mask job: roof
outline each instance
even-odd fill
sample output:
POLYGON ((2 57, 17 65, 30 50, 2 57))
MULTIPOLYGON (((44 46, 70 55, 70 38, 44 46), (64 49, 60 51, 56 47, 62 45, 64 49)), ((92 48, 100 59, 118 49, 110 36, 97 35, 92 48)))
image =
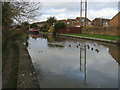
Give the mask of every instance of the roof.
MULTIPOLYGON (((77 20, 84 19, 86 18, 84 17, 76 17, 77 20)), ((90 21, 91 23, 91 20, 87 18, 86 17, 87 21, 90 21)))
POLYGON ((66 19, 62 19, 64 20, 57 20, 61 22, 66 22, 66 19))
POLYGON ((67 21, 76 21, 76 19, 67 19, 67 21))
POLYGON ((110 20, 111 21, 113 19, 118 15, 120 15, 120 11, 110 20))
POLYGON ((108 23, 110 20, 111 19, 100 18, 96 18, 91 22, 98 20, 98 21, 102 20, 103 22, 107 21, 108 23))
POLYGON ((86 17, 76 17, 76 19, 79 19, 84 18, 86 17))

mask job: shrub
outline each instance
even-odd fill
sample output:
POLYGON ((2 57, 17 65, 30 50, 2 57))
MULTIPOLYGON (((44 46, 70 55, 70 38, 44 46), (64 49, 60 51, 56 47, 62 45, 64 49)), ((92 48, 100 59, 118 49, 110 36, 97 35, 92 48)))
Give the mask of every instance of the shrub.
POLYGON ((56 32, 57 34, 59 29, 63 29, 66 28, 66 24, 62 22, 57 22, 56 24, 55 22, 53 34, 56 35, 56 32))

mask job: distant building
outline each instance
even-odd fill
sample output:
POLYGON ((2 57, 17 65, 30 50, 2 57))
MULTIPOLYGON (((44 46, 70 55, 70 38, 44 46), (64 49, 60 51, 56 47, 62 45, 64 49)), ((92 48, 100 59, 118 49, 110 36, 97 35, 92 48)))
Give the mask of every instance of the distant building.
POLYGON ((110 25, 109 23, 110 27, 118 27, 119 26, 120 28, 120 12, 118 12, 110 21, 110 25))
POLYGON ((58 20, 56 21, 62 22, 66 24, 66 19, 62 19, 64 20, 58 20))
POLYGON ((48 23, 44 21, 45 22, 38 22, 36 23, 38 27, 42 27, 48 23))
POLYGON ((76 19, 67 19, 66 23, 68 27, 69 26, 76 26, 74 24, 76 23, 76 19))
POLYGON ((91 25, 95 26, 99 26, 108 27, 109 25, 109 23, 110 19, 99 18, 95 18, 91 23, 91 25))
MULTIPOLYGON (((82 18, 78 17, 75 19, 67 19, 66 23, 68 26, 79 27, 82 25, 83 26, 85 26, 85 18, 83 16, 82 18)), ((87 17, 86 20, 86 26, 90 26, 91 22, 87 17)))
POLYGON ((78 17, 76 18, 77 22, 79 22, 80 25, 84 26, 87 25, 85 26, 90 26, 91 24, 91 20, 87 19, 89 18, 82 17, 78 17), (86 24, 85 22, 86 19, 86 24))

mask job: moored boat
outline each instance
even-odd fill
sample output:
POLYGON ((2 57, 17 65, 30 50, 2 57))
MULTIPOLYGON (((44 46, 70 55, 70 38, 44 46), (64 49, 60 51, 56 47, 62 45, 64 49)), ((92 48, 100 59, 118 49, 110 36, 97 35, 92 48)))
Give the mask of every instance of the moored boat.
POLYGON ((30 28, 29 31, 29 33, 34 33, 38 34, 39 33, 38 29, 32 28, 30 28))

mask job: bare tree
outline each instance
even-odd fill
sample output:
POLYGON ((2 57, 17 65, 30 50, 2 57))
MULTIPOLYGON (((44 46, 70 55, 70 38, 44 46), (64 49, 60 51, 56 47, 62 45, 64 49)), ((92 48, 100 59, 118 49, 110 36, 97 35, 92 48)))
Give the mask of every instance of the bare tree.
POLYGON ((12 17, 8 17, 12 20, 11 21, 23 22, 26 21, 30 22, 28 21, 33 21, 34 20, 36 16, 40 16, 41 15, 40 10, 40 4, 41 6, 40 2, 24 2, 24 0, 16 1, 14 0, 14 2, 2 2, 3 10, 2 9, 3 13, 3 17, 4 19, 2 20, 6 20, 5 19, 4 15, 7 13, 4 13, 4 9, 6 9, 7 8, 9 12, 10 10, 10 14, 8 14, 12 17))

